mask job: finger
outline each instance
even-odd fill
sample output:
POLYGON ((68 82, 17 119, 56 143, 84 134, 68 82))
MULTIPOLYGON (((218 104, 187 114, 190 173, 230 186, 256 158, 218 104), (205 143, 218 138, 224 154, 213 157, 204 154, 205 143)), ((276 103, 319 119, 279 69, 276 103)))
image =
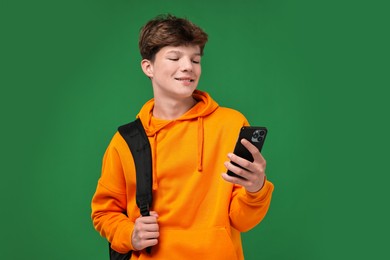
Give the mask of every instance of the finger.
POLYGON ((157 239, 159 236, 159 232, 143 232, 142 236, 141 234, 140 237, 143 240, 157 239))
POLYGON ((150 216, 154 216, 158 218, 158 213, 155 211, 150 211, 150 216))
POLYGON ((154 216, 142 216, 138 218, 137 217, 136 222, 137 222, 145 224, 153 224, 157 223, 157 218, 154 216))
MULTIPOLYGON (((230 161, 235 163, 242 167, 242 168, 239 167, 233 164, 231 164, 233 169, 229 169, 231 170, 235 173, 238 174, 234 171, 241 170, 243 170, 243 172, 247 171, 252 172, 253 170, 252 162, 249 161, 232 153, 230 153, 229 152, 228 157, 230 160, 230 161), (245 170, 241 169, 244 168, 245 170), (233 168, 234 167, 236 168, 233 168)), ((226 164, 225 167, 227 166, 226 164)))
POLYGON ((135 229, 132 235, 132 241, 133 245, 136 250, 141 250, 147 247, 155 245, 158 241, 157 240, 159 236, 159 232, 144 232, 146 231, 136 232, 135 229))
POLYGON ((263 164, 265 161, 258 148, 246 139, 241 139, 241 142, 246 149, 251 153, 254 159, 254 161, 259 163, 263 164))
POLYGON ((151 239, 145 240, 141 242, 141 249, 143 249, 149 247, 154 246, 158 244, 158 239, 154 238, 156 239, 151 239))
MULTIPOLYGON (((237 166, 230 162, 225 162, 224 164, 227 170, 230 171, 243 178, 248 177, 245 174, 244 169, 241 168, 237 166)), ((235 177, 237 176, 233 176, 231 177, 235 177)))
POLYGON ((157 224, 145 224, 144 226, 144 230, 148 232, 158 232, 159 230, 159 225, 157 224))
POLYGON ((145 248, 153 246, 157 244, 158 243, 158 239, 156 238, 153 238, 149 239, 144 239, 140 241, 136 242, 134 240, 133 245, 135 250, 136 249, 137 251, 145 249, 145 248))
POLYGON ((246 186, 247 180, 232 176, 229 175, 225 173, 224 174, 223 172, 222 177, 224 180, 233 184, 237 184, 242 186, 246 186))

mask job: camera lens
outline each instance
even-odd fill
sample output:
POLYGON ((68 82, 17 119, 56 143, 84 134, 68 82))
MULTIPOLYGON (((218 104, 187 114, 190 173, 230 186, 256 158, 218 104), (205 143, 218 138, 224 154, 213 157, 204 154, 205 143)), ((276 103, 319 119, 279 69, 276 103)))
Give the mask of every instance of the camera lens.
POLYGON ((257 139, 259 136, 259 132, 257 131, 256 130, 253 134, 253 138, 257 139))
POLYGON ((265 131, 263 130, 260 131, 260 136, 264 136, 265 135, 265 131))
POLYGON ((263 139, 264 138, 260 136, 257 138, 258 142, 261 142, 263 139))

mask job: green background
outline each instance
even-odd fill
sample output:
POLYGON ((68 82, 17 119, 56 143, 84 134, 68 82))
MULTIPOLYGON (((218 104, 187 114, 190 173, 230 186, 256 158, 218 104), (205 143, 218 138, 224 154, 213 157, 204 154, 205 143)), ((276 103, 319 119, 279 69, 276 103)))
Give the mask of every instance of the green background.
POLYGON ((246 115, 251 124, 268 126, 269 134, 263 153, 267 160, 267 177, 276 185, 271 207, 262 224, 242 235, 246 259, 389 259, 389 150, 389 27, 389 7, 379 1, 272 1, 268 0, 216 1, 144 1, 116 0, 20 1, 2 0, 0 7, 1 41, 1 91, 0 98, 1 128, 1 205, 0 259, 108 259, 106 242, 93 228, 90 218, 90 202, 99 176, 103 153, 117 126, 132 120, 141 106, 152 94, 150 82, 141 72, 137 41, 139 29, 148 20, 160 13, 170 13, 188 18, 203 28, 210 35, 202 63, 203 75, 198 88, 209 92, 220 105, 237 109, 246 115))

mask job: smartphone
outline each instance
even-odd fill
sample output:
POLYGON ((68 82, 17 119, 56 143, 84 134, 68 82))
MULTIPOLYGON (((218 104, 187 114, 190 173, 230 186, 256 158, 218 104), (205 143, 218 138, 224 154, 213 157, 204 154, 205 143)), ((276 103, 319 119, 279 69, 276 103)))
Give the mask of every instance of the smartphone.
MULTIPOLYGON (((251 142, 251 143, 257 147, 260 152, 261 152, 268 131, 266 127, 246 126, 245 126, 241 128, 239 136, 235 146, 234 153, 234 154, 247 160, 252 162, 255 160, 254 159, 251 153, 241 144, 241 140, 244 138, 251 142)), ((239 176, 232 172, 228 170, 227 174, 231 176, 242 178, 243 177, 239 176)), ((240 166, 233 162, 231 163, 241 168, 244 168, 240 166)))

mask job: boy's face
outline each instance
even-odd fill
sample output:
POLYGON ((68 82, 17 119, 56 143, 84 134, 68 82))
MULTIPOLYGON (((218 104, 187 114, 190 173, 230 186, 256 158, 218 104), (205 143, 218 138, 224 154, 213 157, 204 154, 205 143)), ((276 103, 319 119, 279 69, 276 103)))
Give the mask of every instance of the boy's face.
POLYGON ((196 88, 201 74, 201 67, 200 63, 201 57, 199 46, 193 46, 167 46, 161 49, 156 53, 154 61, 144 60, 142 62, 142 67, 145 74, 151 79, 154 91, 155 98, 158 97, 166 97, 178 99, 191 96, 193 92, 196 88))

